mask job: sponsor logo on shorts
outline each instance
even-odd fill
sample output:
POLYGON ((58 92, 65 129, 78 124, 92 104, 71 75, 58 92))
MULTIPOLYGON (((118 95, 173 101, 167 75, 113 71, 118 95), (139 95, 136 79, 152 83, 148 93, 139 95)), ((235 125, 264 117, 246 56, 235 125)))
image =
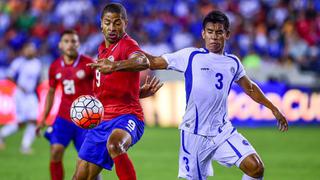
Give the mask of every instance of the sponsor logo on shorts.
POLYGON ((49 126, 46 131, 48 132, 46 133, 52 133, 53 131, 53 127, 51 126, 49 126))

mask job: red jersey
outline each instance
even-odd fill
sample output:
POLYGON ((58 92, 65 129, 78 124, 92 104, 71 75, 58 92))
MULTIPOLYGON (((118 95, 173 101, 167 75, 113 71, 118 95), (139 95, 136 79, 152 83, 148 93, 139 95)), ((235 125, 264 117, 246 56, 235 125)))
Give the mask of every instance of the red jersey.
POLYGON ((70 116, 70 108, 72 103, 75 99, 81 95, 93 95, 92 87, 94 75, 94 71, 89 67, 85 65, 94 61, 87 56, 79 55, 77 59, 72 64, 68 65, 64 63, 63 58, 59 58, 52 63, 49 70, 49 87, 56 88, 59 84, 62 88, 62 96, 58 114, 58 116, 71 121, 70 116))
MULTIPOLYGON (((110 120, 118 116, 125 114, 133 114, 137 116, 140 120, 144 120, 142 108, 139 101, 139 95, 140 91, 139 82, 139 72, 116 72, 106 75, 102 74, 98 71, 96 71, 94 86, 94 94, 102 103, 104 107, 104 120, 110 120)), ((98 53, 99 51, 98 58, 106 58, 112 61, 116 61, 125 60, 129 58, 133 54, 138 52, 142 52, 137 42, 130 37, 126 34, 116 43, 112 44, 107 48, 104 42, 99 46, 98 53)))

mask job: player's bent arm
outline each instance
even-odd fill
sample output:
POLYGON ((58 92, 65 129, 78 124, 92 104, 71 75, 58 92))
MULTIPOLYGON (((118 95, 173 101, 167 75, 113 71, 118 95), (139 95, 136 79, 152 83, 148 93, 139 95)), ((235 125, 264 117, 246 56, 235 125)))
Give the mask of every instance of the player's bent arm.
POLYGON ((242 88, 247 95, 251 97, 254 101, 263 105, 270 109, 278 121, 279 122, 278 125, 280 131, 287 131, 288 129, 288 123, 286 119, 277 107, 270 101, 269 101, 261 90, 256 83, 252 82, 246 75, 242 77, 236 82, 242 87, 242 88))
POLYGON ((256 102, 261 104, 265 106, 271 110, 273 111, 277 109, 266 97, 259 87, 253 82, 245 75, 246 76, 241 77, 237 82, 248 96, 249 96, 256 102))

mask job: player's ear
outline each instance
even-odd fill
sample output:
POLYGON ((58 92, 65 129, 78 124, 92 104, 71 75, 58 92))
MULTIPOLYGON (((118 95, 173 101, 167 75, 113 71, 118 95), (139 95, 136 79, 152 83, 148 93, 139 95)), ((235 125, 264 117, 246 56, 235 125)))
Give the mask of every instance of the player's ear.
POLYGON ((124 27, 126 28, 128 24, 128 20, 124 20, 124 27))
POLYGON ((230 38, 230 34, 231 34, 230 30, 227 30, 226 33, 226 39, 229 39, 230 38))
POLYGON ((205 39, 205 32, 203 28, 201 33, 202 35, 202 39, 205 39))
POLYGON ((59 49, 61 50, 62 48, 62 41, 60 40, 58 44, 59 49))

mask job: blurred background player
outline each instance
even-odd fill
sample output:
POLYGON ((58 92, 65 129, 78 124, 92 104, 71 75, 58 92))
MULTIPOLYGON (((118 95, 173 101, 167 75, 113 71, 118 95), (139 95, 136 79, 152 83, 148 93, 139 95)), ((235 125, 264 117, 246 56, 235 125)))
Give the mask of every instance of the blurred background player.
MULTIPOLYGON (((104 114, 103 121, 96 128, 88 130, 86 138, 79 152, 79 159, 76 171, 74 175, 74 179, 94 179, 103 168, 108 170, 112 169, 113 163, 115 163, 116 174, 120 180, 136 180, 136 175, 135 170, 133 165, 127 154, 127 150, 132 146, 139 141, 144 131, 144 121, 143 112, 139 100, 139 72, 120 72, 107 75, 101 74, 99 70, 96 70, 94 86, 94 94, 100 100, 104 106, 104 114)), ((126 9, 120 4, 116 3, 106 4, 101 15, 101 27, 105 39, 99 47, 99 59, 117 62, 121 60, 135 57, 139 58, 143 55, 139 46, 125 31, 128 23, 126 9)), ((152 79, 155 84, 155 91, 162 86, 158 80, 152 79)))
POLYGON ((74 99, 81 95, 92 94, 93 72, 90 68, 86 67, 87 63, 94 62, 91 58, 78 53, 78 49, 80 45, 79 38, 75 30, 66 30, 61 34, 61 38, 59 43, 59 47, 62 56, 52 63, 49 70, 49 90, 46 99, 44 112, 37 128, 37 134, 40 135, 40 129, 43 127, 53 105, 55 93, 58 86, 62 86, 62 96, 59 111, 55 120, 52 126, 48 127, 45 133, 45 137, 50 141, 50 172, 52 180, 62 180, 64 177, 64 173, 62 160, 65 149, 72 140, 77 152, 80 149, 86 132, 86 130, 75 125, 70 118, 70 108, 74 99))
POLYGON ((23 46, 22 51, 22 56, 14 59, 8 71, 8 79, 12 80, 16 85, 16 90, 14 96, 15 103, 16 107, 16 119, 12 124, 8 124, 1 128, 0 133, 0 149, 5 147, 3 139, 14 133, 18 130, 20 125, 26 124, 26 126, 22 140, 20 152, 24 154, 28 154, 32 153, 31 147, 35 137, 36 122, 38 114, 38 105, 37 86, 40 80, 41 74, 41 64, 40 60, 36 57, 36 53, 37 49, 34 43, 28 42, 23 46))
POLYGON ((232 83, 236 82, 248 96, 258 103, 270 109, 277 121, 279 130, 283 132, 288 131, 288 123, 286 119, 277 107, 267 99, 258 86, 248 78, 240 61, 237 57, 224 51, 226 41, 230 36, 230 25, 229 20, 225 14, 219 11, 212 11, 204 18, 202 26, 202 37, 205 42, 205 48, 185 48, 170 54, 165 54, 159 57, 155 57, 147 54, 147 58, 140 57, 125 61, 113 62, 106 60, 91 65, 107 74, 119 71, 132 71, 143 70, 145 66, 150 66, 150 69, 169 69, 184 73, 185 77, 186 97, 186 111, 184 115, 183 120, 179 127, 181 131, 181 139, 179 159, 179 178, 192 179, 207 179, 207 177, 213 175, 212 160, 216 161, 225 166, 230 167, 234 165, 241 169, 244 173, 242 180, 262 180, 264 172, 264 165, 258 154, 248 141, 233 126, 228 118, 227 111, 228 113, 227 99, 232 83))

